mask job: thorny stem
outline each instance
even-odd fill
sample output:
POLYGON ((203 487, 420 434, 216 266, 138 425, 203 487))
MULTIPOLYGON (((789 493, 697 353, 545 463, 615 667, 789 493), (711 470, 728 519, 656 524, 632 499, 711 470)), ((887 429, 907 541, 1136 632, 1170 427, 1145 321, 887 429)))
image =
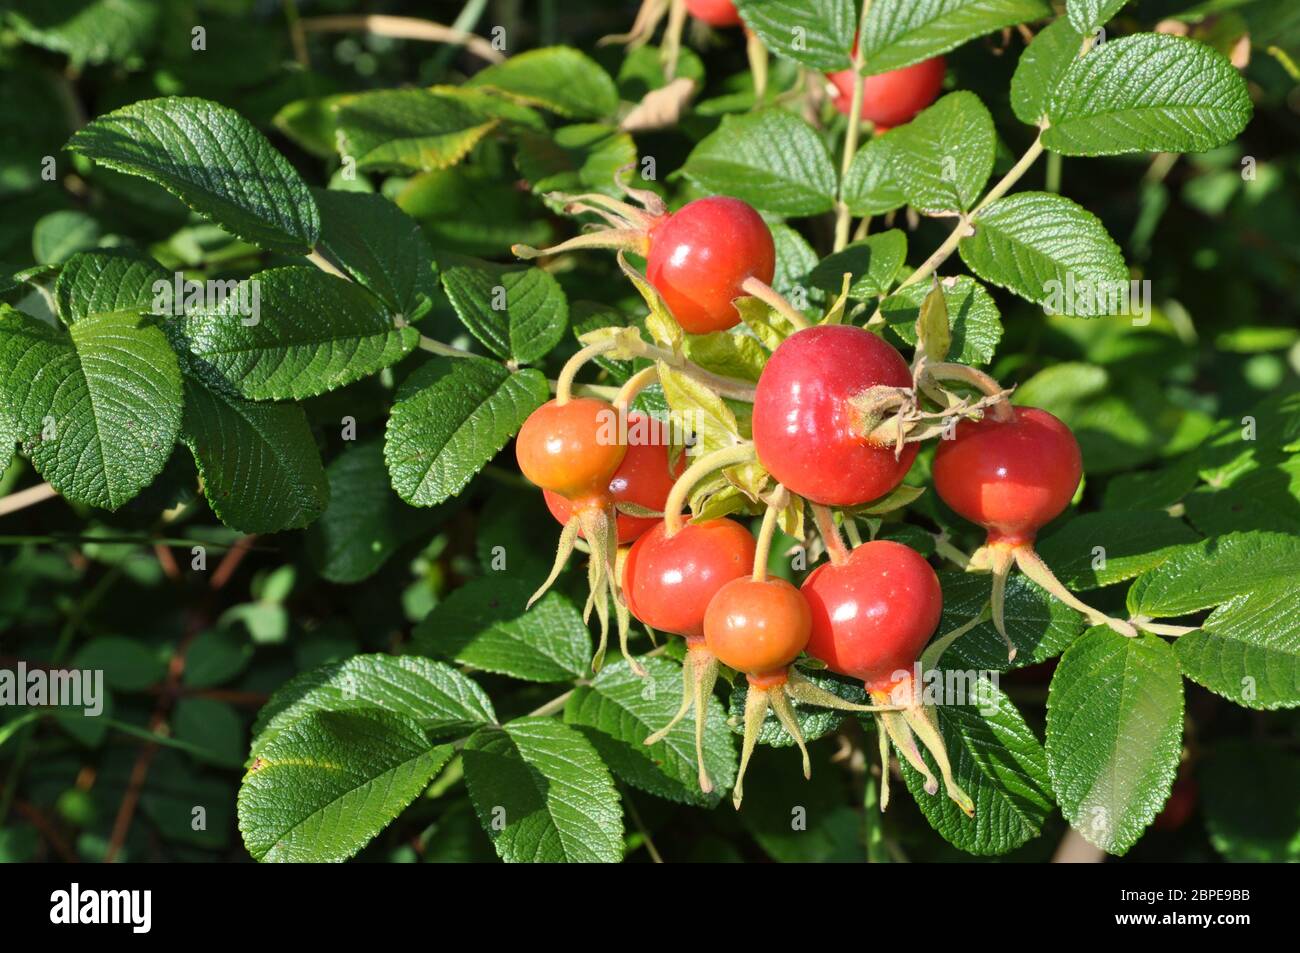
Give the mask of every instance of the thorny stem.
MULTIPOLYGON (((850 111, 847 118, 847 128, 840 170, 840 194, 837 201, 837 207, 833 250, 838 253, 848 244, 851 214, 844 196, 844 184, 847 180, 850 167, 857 151, 861 127, 861 110, 865 84, 863 70, 865 59, 860 42, 853 51, 852 64, 854 83, 850 111)), ((864 0, 858 30, 860 36, 871 5, 870 0, 864 0)))
POLYGON ((843 542, 835 525, 833 514, 830 508, 821 504, 811 504, 816 524, 825 544, 828 555, 833 565, 842 565, 849 557, 849 551, 843 542))
POLYGON ((691 490, 705 476, 719 469, 750 462, 755 459, 754 445, 749 442, 723 448, 708 454, 695 461, 676 481, 665 504, 665 535, 671 537, 681 530, 683 524, 682 513, 691 490))
POLYGON ((757 298, 774 309, 789 321, 798 330, 804 330, 810 326, 808 319, 778 292, 759 279, 751 276, 741 284, 741 289, 751 296, 757 298))

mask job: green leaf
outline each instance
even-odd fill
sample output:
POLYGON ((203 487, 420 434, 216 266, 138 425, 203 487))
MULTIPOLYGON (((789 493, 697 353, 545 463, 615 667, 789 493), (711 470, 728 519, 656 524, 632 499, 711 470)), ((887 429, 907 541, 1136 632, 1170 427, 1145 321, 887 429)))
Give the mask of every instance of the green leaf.
POLYGON ((479 107, 476 101, 459 96, 453 91, 421 89, 389 89, 369 92, 345 99, 336 107, 338 146, 341 157, 355 159, 357 169, 397 172, 428 171, 446 168, 460 162, 472 148, 499 125, 502 119, 479 107))
MULTIPOLYGON (((962 275, 940 281, 948 316, 951 335, 950 351, 951 359, 970 365, 988 364, 992 361, 1003 332, 1000 312, 992 297, 982 285, 967 276, 962 275)), ((916 345, 916 324, 922 304, 931 290, 925 283, 917 283, 892 294, 880 303, 881 313, 891 330, 909 345, 916 345)))
POLYGON ((739 198, 762 210, 786 216, 809 216, 829 211, 835 206, 836 174, 822 139, 806 122, 788 111, 770 108, 738 116, 725 116, 717 130, 699 142, 680 171, 689 179, 705 189, 739 198))
POLYGON ((1018 119, 1029 125, 1037 125, 1046 114, 1049 101, 1054 91, 1082 48, 1083 36, 1066 18, 1059 18, 1048 25, 1036 35, 1021 55, 1011 81, 1010 97, 1013 110, 1018 119))
POLYGON ((1196 542, 1197 534, 1181 520, 1172 517, 1163 510, 1138 511, 1096 512, 1076 517, 1037 543, 1037 550, 1067 588, 1074 590, 1095 589, 1135 577, 1159 565, 1186 544, 1196 542))
POLYGON ((887 133, 871 138, 855 155, 843 183, 843 198, 852 213, 860 216, 885 214, 907 204, 907 197, 896 175, 893 158, 894 144, 898 138, 895 129, 887 133))
POLYGON ((109 687, 122 691, 139 692, 161 682, 166 674, 166 666, 159 656, 141 643, 130 638, 115 636, 103 636, 89 641, 74 655, 73 668, 102 671, 105 681, 109 687))
POLYGON ((1052 784, 1064 816, 1088 841, 1112 854, 1122 855, 1135 843, 1167 800, 1180 758, 1183 723, 1182 677, 1171 647, 1157 636, 1145 635, 1129 639, 1102 626, 1091 629, 1065 652, 1052 679, 1047 708, 1047 755, 1052 784))
POLYGON ((474 260, 445 263, 442 279, 446 293, 462 322, 483 344, 500 357, 526 363, 540 360, 563 339, 568 321, 568 301, 557 280, 541 268, 516 265, 500 265, 474 260))
POLYGON ((550 396, 546 379, 539 371, 527 369, 512 373, 499 364, 475 357, 431 364, 411 376, 393 408, 386 433, 385 456, 394 490, 406 501, 414 506, 432 506, 458 494, 478 471, 494 457, 522 425, 527 416, 550 396))
POLYGON ((151 483, 168 461, 180 428, 182 412, 181 377, 177 360, 161 330, 141 325, 139 318, 119 313, 78 321, 68 334, 0 304, 0 393, 6 397, 24 446, 38 472, 66 499, 116 510, 151 483))
POLYGON ((1289 752, 1265 743, 1231 742, 1218 744, 1199 766, 1198 774, 1201 804, 1210 838, 1216 849, 1229 861, 1239 863, 1295 863, 1300 861, 1300 805, 1294 795, 1300 788, 1300 758, 1289 752))
POLYGON ((854 0, 738 0, 735 6, 748 27, 756 33, 768 49, 818 71, 835 71, 849 68, 851 64, 850 52, 857 24, 857 12, 854 0))
POLYGON ((1111 19, 1129 0, 1066 0, 1066 18, 1076 32, 1084 35, 1093 33, 1111 19))
POLYGON ((1129 612, 1155 618, 1181 616, 1221 604, 1235 597, 1258 591, 1272 590, 1292 585, 1300 574, 1300 540, 1288 534, 1253 531, 1208 539, 1183 549, 1137 579, 1127 594, 1129 612))
POLYGON ((861 39, 862 51, 866 58, 868 74, 877 74, 904 67, 952 50, 971 39, 1013 25, 1050 16, 1052 9, 1044 0, 912 0, 906 3, 875 2, 867 15, 861 39))
POLYGON ((725 332, 714 332, 702 335, 691 335, 685 338, 683 352, 688 359, 709 370, 722 375, 757 382, 769 356, 768 352, 756 338, 747 335, 725 332))
POLYGON ((375 193, 314 189, 313 193, 321 218, 320 243, 326 253, 356 281, 371 291, 396 315, 409 317, 437 293, 431 248, 419 225, 388 199, 375 193))
POLYGON ((247 402, 187 376, 184 383, 185 408, 181 439, 191 451, 204 486, 204 494, 214 513, 227 525, 246 533, 266 533, 306 527, 324 511, 329 498, 329 487, 305 413, 299 406, 247 402))
POLYGON ((681 803, 713 807, 735 781, 737 760, 734 744, 720 705, 714 697, 709 698, 704 747, 705 767, 715 786, 709 795, 699 790, 694 741, 694 726, 690 719, 679 723, 662 741, 647 747, 643 739, 667 724, 677 710, 682 689, 681 667, 658 657, 641 660, 650 675, 646 679, 635 674, 624 661, 605 666, 589 684, 578 686, 565 707, 564 722, 581 729, 603 760, 622 781, 656 796, 681 803))
POLYGON ((524 132, 519 137, 515 161, 521 175, 528 180, 534 193, 544 195, 551 192, 578 193, 594 191, 617 195, 616 176, 623 168, 637 161, 637 147, 631 135, 614 127, 600 124, 572 124, 548 133, 524 132))
POLYGON ((313 563, 323 578, 337 584, 353 584, 367 579, 380 569, 401 545, 429 530, 431 511, 411 509, 395 495, 389 483, 381 442, 374 440, 345 450, 327 468, 330 503, 320 518, 308 529, 307 548, 313 563))
POLYGON ((191 644, 186 655, 182 683, 188 688, 208 688, 222 685, 240 674, 252 659, 253 648, 248 639, 234 629, 225 627, 215 627, 199 634, 191 644))
POLYGON ((59 316, 68 325, 95 314, 117 312, 149 312, 156 298, 154 284, 160 280, 171 286, 173 277, 154 260, 130 249, 105 249, 97 251, 78 253, 70 258, 61 270, 55 285, 55 295, 59 316))
POLYGON ((618 92, 613 80, 596 62, 576 49, 557 46, 527 51, 477 72, 466 85, 473 88, 488 87, 569 118, 603 119, 610 116, 617 110, 619 103, 618 92))
POLYGON ((120 63, 144 53, 157 41, 162 8, 149 0, 9 0, 4 6, 10 24, 25 42, 65 55, 76 65, 96 65, 108 62, 120 63))
POLYGON ((803 284, 808 274, 818 263, 818 254, 799 232, 784 223, 771 226, 776 253, 776 264, 771 286, 789 299, 802 292, 813 304, 822 303, 824 296, 818 289, 807 289, 803 284))
POLYGON ((975 220, 975 235, 962 239, 959 246, 962 258, 977 276, 1056 312, 1091 318, 1102 312, 1104 303, 1095 296, 1068 293, 1073 289, 1127 287, 1129 275, 1120 250, 1097 217, 1067 198, 1047 193, 1023 192, 998 200, 982 211, 975 220))
POLYGON ((906 258, 907 240, 905 233, 898 229, 890 229, 853 243, 823 260, 812 270, 807 279, 809 283, 834 295, 839 295, 844 273, 852 274, 849 296, 858 300, 867 300, 887 293, 906 258))
POLYGON ((1173 646, 1184 674, 1208 689, 1244 707, 1267 710, 1300 707, 1300 591, 1293 582, 1289 586, 1283 583, 1234 597, 1213 611, 1199 630, 1180 636, 1173 646))
POLYGON ((1105 42, 1071 65, 1057 85, 1048 102, 1049 125, 1041 139, 1046 148, 1067 155, 1113 155, 1137 152, 1203 152, 1234 140, 1250 120, 1253 109, 1245 80, 1225 57, 1211 47, 1191 39, 1161 34, 1145 33, 1105 42))
MULTIPOLYGON (((975 806, 974 818, 968 817, 942 791, 934 795, 926 794, 924 778, 901 757, 899 761, 908 787, 929 823, 949 842, 968 853, 980 856, 1005 854, 1037 836, 1054 808, 1046 753, 1012 701, 993 683, 984 679, 977 684, 965 683, 965 704, 947 703, 935 707, 941 732, 957 784, 971 797, 975 806)), ((938 670, 945 681, 968 673, 938 670)), ((932 756, 926 751, 925 758, 936 778, 939 773, 932 756)))
POLYGON ((969 91, 958 91, 945 96, 900 128, 891 141, 890 160, 893 165, 893 174, 910 204, 919 210, 933 212, 967 210, 978 200, 992 170, 996 149, 996 136, 991 115, 977 96, 969 91))
POLYGON ((487 577, 472 580, 454 591, 414 628, 413 645, 422 653, 455 660, 478 669, 536 682, 560 682, 583 676, 590 670, 591 636, 576 607, 559 591, 551 590, 530 608, 525 608, 533 587, 524 580, 487 577))
POLYGON ((1241 475, 1226 487, 1201 487, 1184 497, 1187 517, 1203 534, 1209 536, 1227 534, 1235 531, 1256 529, 1300 533, 1300 454, 1293 454, 1281 464, 1260 466, 1241 475))
POLYGON ((93 120, 74 135, 67 147, 115 171, 142 177, 164 187, 200 215, 237 236, 271 251, 302 255, 314 247, 321 223, 309 189, 286 159, 251 124, 229 108, 203 99, 168 97, 136 102, 93 120))
POLYGON ((417 346, 420 334, 412 327, 397 327, 383 302, 358 285, 308 266, 287 266, 257 273, 216 305, 188 311, 181 326, 185 342, 196 364, 210 376, 241 395, 254 400, 300 399, 321 394, 361 379, 400 360, 417 346))
POLYGON ((247 850, 256 860, 270 862, 337 862, 351 857, 398 816, 455 754, 451 745, 431 747, 416 722, 381 710, 340 712, 318 711, 288 726, 263 748, 244 777, 238 796, 239 825, 247 850))
POLYGON ((14 457, 15 449, 20 439, 19 426, 5 406, 0 406, 0 477, 3 477, 14 457))
POLYGON ((223 768, 237 768, 241 766, 244 743, 244 726, 240 714, 228 703, 203 697, 183 697, 177 701, 172 726, 174 739, 202 750, 188 752, 200 762, 214 764, 223 768))
POLYGON ((622 809, 612 779, 593 746, 575 729, 550 718, 521 718, 498 728, 483 728, 470 737, 463 752, 466 781, 475 809, 499 856, 507 862, 619 862, 623 855, 622 809))
POLYGON ((59 210, 43 216, 35 224, 32 231, 32 244, 33 256, 38 263, 45 265, 58 265, 77 253, 95 248, 101 240, 103 231, 100 223, 86 213, 76 210, 59 210))
MULTIPOLYGON (((1007 582, 1004 613, 1007 633, 1018 652, 1014 662, 1008 663, 1005 643, 994 627, 991 616, 957 639, 943 655, 946 668, 964 667, 977 670, 1004 671, 1044 661, 1058 655, 1077 638, 1083 629, 1082 617, 1020 574, 1014 574, 1007 582)), ((991 576, 980 573, 942 572, 939 576, 944 597, 943 611, 938 631, 941 635, 957 628, 987 609, 991 596, 991 576)))
POLYGON ((445 738, 464 734, 497 719, 490 700, 478 684, 451 666, 427 658, 372 654, 355 656, 301 674, 280 687, 260 711, 254 728, 250 759, 259 755, 282 731, 314 713, 377 710, 414 722, 431 738, 445 738))

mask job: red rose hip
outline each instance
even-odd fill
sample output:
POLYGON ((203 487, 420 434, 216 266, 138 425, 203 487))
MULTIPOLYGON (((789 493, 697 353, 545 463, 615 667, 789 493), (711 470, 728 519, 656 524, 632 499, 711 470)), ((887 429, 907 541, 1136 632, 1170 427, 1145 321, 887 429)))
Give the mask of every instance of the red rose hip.
POLYGON ((738 324, 741 318, 732 301, 749 293, 741 287, 751 277, 767 285, 775 272, 775 248, 770 229, 755 210, 742 200, 721 196, 697 199, 658 221, 649 231, 647 278, 687 333, 700 334, 725 330, 738 324))
POLYGON ((852 400, 874 386, 911 387, 911 373, 901 355, 880 337, 852 325, 816 326, 791 335, 776 349, 758 381, 753 412, 753 438, 759 462, 787 489, 814 502, 832 506, 853 506, 879 498, 901 484, 917 453, 917 444, 907 444, 896 460, 893 447, 872 443, 858 428, 852 400))
MULTIPOLYGON (((860 115, 862 119, 873 123, 880 132, 908 122, 935 100, 942 88, 946 66, 944 58, 940 56, 909 66, 865 78, 860 115)), ((832 103, 841 114, 847 115, 851 108, 855 76, 851 69, 828 74, 828 78, 837 90, 832 103)))

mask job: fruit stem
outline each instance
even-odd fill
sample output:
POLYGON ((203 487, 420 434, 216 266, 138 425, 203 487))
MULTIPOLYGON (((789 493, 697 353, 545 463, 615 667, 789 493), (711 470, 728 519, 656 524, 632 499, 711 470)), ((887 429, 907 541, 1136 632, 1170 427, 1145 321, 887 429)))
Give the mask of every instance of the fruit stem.
MULTIPOLYGON (((844 193, 850 167, 857 151, 861 126, 861 113, 865 82, 863 71, 865 59, 860 42, 855 46, 852 56, 852 69, 855 76, 841 163, 839 194, 837 204, 833 251, 840 252, 848 243, 851 215, 844 193)), ((861 36, 871 4, 870 0, 865 0, 862 7, 858 31, 861 36)))
POLYGON ((1092 625, 1105 625, 1127 637, 1136 637, 1138 633, 1135 627, 1129 622, 1112 617, 1082 602, 1062 584, 1030 544, 1023 544, 1013 549, 1016 564, 1026 576, 1061 602, 1083 614, 1092 625))
POLYGON ((682 511, 692 488, 705 476, 719 469, 753 461, 756 457, 752 441, 725 447, 707 454, 692 463, 674 484, 665 504, 665 535, 671 537, 682 529, 682 511))
POLYGON ((622 414, 642 390, 658 378, 658 365, 651 365, 632 375, 617 393, 613 403, 614 407, 622 414))
POLYGON ((757 539, 752 576, 753 581, 762 583, 766 579, 772 541, 778 524, 779 513, 787 505, 789 494, 779 483, 776 491, 767 505, 757 539))
POLYGON ((994 400, 990 407, 993 417, 1000 422, 1007 423, 1014 421, 1014 411, 1005 395, 1006 391, 994 378, 971 366, 949 362, 940 362, 933 364, 927 364, 926 369, 932 377, 938 380, 957 381, 968 385, 994 400))
POLYGON ((556 404, 563 405, 570 400, 575 376, 582 367, 590 360, 617 347, 617 342, 610 340, 604 340, 587 346, 581 349, 570 358, 563 367, 555 382, 556 404))
POLYGON ((741 283, 741 289, 751 296, 757 298, 774 309, 784 317, 798 330, 807 329, 810 325, 808 319, 777 291, 756 277, 752 276, 741 283))
POLYGON ((299 21, 301 30, 308 32, 340 32, 361 31, 376 36, 464 46, 466 50, 489 63, 501 63, 506 57, 483 37, 435 22, 411 17, 384 15, 328 15, 304 18, 299 21))
POLYGON ((834 521, 834 517, 830 508, 821 504, 811 503, 816 524, 825 544, 832 565, 841 565, 848 560, 850 554, 841 537, 834 521))

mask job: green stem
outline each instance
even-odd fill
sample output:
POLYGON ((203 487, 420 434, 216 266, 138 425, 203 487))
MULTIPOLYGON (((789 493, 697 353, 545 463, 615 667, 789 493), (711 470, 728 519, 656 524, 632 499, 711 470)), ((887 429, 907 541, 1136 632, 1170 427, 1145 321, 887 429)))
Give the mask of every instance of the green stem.
POLYGON ((425 336, 421 335, 418 346, 421 349, 440 356, 456 358, 462 358, 479 357, 470 351, 445 344, 425 336))
POLYGON ((753 443, 742 443, 717 450, 696 460, 676 481, 665 504, 665 534, 670 537, 682 529, 682 511, 692 488, 705 476, 719 469, 750 462, 756 458, 753 443))
MULTIPOLYGON (((775 496, 773 502, 768 503, 757 539, 753 567, 752 580, 760 583, 766 579, 772 541, 777 528, 779 514, 785 503, 784 499, 778 500, 775 496)), ((783 492, 777 495, 784 498, 787 495, 783 492)))
MULTIPOLYGON (((840 181, 833 251, 841 251, 848 243, 851 214, 844 197, 844 191, 850 167, 857 151, 861 127, 861 112, 865 83, 863 72, 865 59, 860 42, 853 52, 852 67, 854 74, 854 84, 841 164, 840 181)), ((864 0, 859 21, 858 36, 862 33, 871 4, 870 0, 864 0)))

